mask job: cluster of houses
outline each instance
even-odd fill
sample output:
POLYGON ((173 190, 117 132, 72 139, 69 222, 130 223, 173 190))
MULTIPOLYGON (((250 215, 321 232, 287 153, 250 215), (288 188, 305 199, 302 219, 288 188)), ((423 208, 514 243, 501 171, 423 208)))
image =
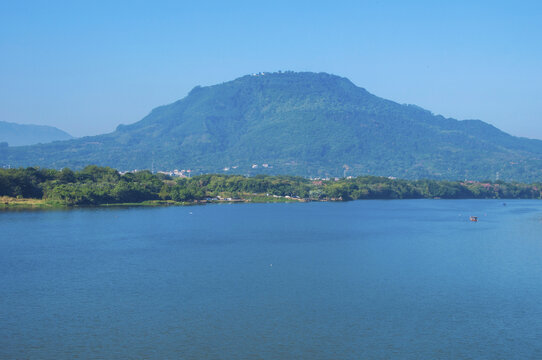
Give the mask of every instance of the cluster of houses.
MULTIPOLYGON (((167 175, 175 177, 190 177, 190 173, 193 171, 189 169, 187 170, 180 170, 174 169, 176 170, 168 171, 157 171, 156 173, 164 174, 167 175)), ((140 171, 144 171, 145 170, 136 169, 132 170, 124 171, 119 171, 119 175, 124 175, 128 173, 136 173, 140 171)))
POLYGON ((251 76, 262 76, 270 74, 291 74, 296 72, 290 70, 284 71, 280 70, 276 72, 267 72, 252 73, 251 76))
MULTIPOLYGON (((338 177, 316 177, 312 178, 308 178, 312 181, 313 184, 318 185, 322 185, 322 181, 329 181, 331 180, 338 181, 341 179, 338 177)), ((354 176, 349 176, 345 178, 348 179, 352 179, 353 177, 354 176)))
POLYGON ((176 170, 168 171, 157 171, 157 173, 168 175, 174 177, 179 177, 183 178, 190 177, 192 170, 188 169, 187 170, 183 169, 182 170, 174 169, 176 170))
POLYGON ((236 169, 239 167, 237 166, 233 166, 231 167, 224 167, 223 170, 225 171, 229 171, 231 169, 236 169))
POLYGON ((130 173, 136 173, 142 170, 136 169, 133 170, 123 171, 118 171, 120 175, 124 175, 130 173))
MULTIPOLYGON (((270 164, 265 163, 260 165, 262 166, 260 167, 265 168, 272 168, 272 166, 268 165, 270 164)), ((251 168, 254 169, 256 169, 260 166, 257 164, 252 164, 251 168)))
MULTIPOLYGON (((264 168, 273 168, 273 166, 268 164, 269 163, 264 163, 262 164, 252 164, 251 167, 253 169, 258 169, 259 167, 264 168)), ((233 170, 238 168, 238 166, 233 166, 229 167, 225 167, 224 166, 223 171, 228 171, 233 170)))

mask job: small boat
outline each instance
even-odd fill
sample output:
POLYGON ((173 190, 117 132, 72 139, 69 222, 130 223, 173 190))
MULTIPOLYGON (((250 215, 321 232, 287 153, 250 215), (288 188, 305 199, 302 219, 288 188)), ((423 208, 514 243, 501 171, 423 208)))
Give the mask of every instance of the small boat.
POLYGON ((475 222, 479 221, 478 220, 478 217, 476 216, 470 216, 470 221, 475 222))

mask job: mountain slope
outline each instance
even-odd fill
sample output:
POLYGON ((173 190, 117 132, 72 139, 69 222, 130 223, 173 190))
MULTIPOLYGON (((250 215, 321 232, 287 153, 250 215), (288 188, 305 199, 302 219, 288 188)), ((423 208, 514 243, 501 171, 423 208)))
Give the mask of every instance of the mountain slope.
POLYGON ((114 133, 49 144, 0 150, 0 160, 16 166, 81 167, 90 163, 123 169, 150 168, 160 169, 189 168, 204 172, 215 172, 235 166, 235 173, 284 173, 308 176, 335 176, 369 174, 408 178, 481 179, 485 178, 530 181, 542 179, 542 141, 513 137, 484 122, 476 120, 459 121, 438 116, 416 106, 399 104, 373 95, 344 78, 323 73, 294 73, 288 72, 243 77, 218 85, 194 88, 187 97, 172 104, 157 108, 140 121, 130 125, 120 125, 114 133), (259 164, 258 168, 252 169, 252 164, 259 164), (270 167, 261 168, 264 163, 270 167))
POLYGON ((54 141, 71 139, 73 137, 65 132, 57 128, 51 126, 35 125, 25 125, 0 121, 0 142, 6 142, 11 146, 31 145, 41 143, 46 143, 54 141))

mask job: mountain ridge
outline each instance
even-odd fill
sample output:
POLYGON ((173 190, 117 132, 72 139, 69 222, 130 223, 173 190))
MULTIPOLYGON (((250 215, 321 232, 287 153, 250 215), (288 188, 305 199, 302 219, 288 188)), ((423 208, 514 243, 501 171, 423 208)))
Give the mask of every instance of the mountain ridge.
POLYGON ((31 145, 41 143, 46 143, 54 141, 65 140, 73 138, 71 135, 64 131, 55 127, 46 125, 20 124, 10 122, 0 121, 0 142, 6 142, 11 146, 18 146, 31 145))
POLYGON ((157 107, 141 120, 130 125, 119 125, 113 133, 49 144, 7 149, 0 153, 0 160, 16 166, 74 167, 79 168, 89 163, 114 167, 123 170, 147 168, 164 169, 193 169, 198 172, 223 172, 225 168, 244 174, 270 173, 309 176, 378 175, 408 178, 464 179, 499 179, 529 181, 542 178, 542 141, 512 136, 480 120, 457 120, 436 115, 418 106, 401 104, 374 95, 343 77, 324 73, 309 73, 278 72, 244 76, 221 84, 193 88, 186 97, 170 104, 157 107))

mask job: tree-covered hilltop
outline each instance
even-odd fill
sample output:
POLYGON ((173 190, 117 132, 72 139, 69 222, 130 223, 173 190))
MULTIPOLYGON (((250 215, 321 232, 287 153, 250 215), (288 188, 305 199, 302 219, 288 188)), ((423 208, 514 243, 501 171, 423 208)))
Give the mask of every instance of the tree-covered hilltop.
POLYGON ((27 147, 0 147, 0 165, 81 169, 90 164, 113 167, 121 170, 148 169, 192 169, 199 173, 275 174, 289 174, 310 177, 377 175, 411 179, 497 179, 531 182, 542 180, 542 141, 511 136, 482 121, 474 120, 459 121, 439 116, 413 105, 403 105, 375 96, 344 78, 324 73, 299 73, 287 72, 245 76, 222 84, 194 88, 184 99, 155 109, 142 120, 130 125, 122 125, 109 134, 27 147))
POLYGON ((190 178, 174 178, 161 174, 153 174, 148 171, 121 174, 116 170, 106 167, 88 166, 81 170, 75 172, 69 169, 57 170, 32 168, 0 169, 0 196, 12 198, 24 198, 41 199, 63 205, 92 205, 134 203, 140 203, 146 201, 168 201, 172 203, 202 201, 220 201, 226 199, 240 199, 258 201, 278 201, 275 199, 293 199, 318 201, 335 200, 380 199, 409 199, 432 198, 454 199, 477 198, 509 198, 538 199, 542 198, 542 183, 530 184, 495 182, 471 182, 424 180, 403 180, 369 176, 353 178, 314 180, 293 176, 272 176, 260 175, 253 177, 233 175, 211 174, 197 176, 190 178))

